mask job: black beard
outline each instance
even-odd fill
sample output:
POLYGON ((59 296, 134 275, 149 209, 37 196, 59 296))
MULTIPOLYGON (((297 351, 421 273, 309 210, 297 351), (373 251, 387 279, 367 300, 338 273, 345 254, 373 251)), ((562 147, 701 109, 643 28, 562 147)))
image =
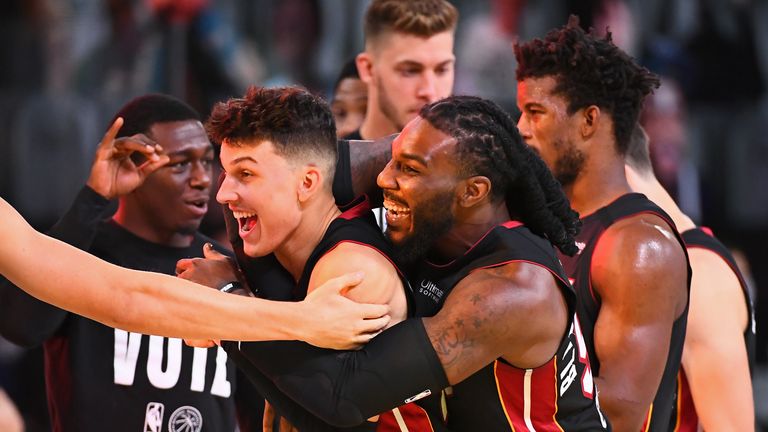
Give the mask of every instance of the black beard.
POLYGON ((568 186, 574 182, 582 170, 585 161, 585 157, 584 153, 576 149, 572 143, 556 142, 555 147, 560 149, 560 153, 553 169, 553 174, 562 186, 568 186))
POLYGON ((436 196, 429 201, 411 209, 412 213, 411 217, 414 222, 414 229, 412 234, 404 238, 402 242, 393 246, 393 257, 398 264, 409 265, 424 258, 432 248, 435 241, 449 231, 454 226, 454 218, 451 212, 451 206, 453 199, 453 193, 449 191, 444 194, 436 196))

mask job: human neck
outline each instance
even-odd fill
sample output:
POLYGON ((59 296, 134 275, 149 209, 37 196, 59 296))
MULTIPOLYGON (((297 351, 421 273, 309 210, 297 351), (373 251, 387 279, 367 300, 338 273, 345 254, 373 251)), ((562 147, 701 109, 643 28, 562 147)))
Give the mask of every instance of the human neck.
POLYGON ((374 95, 369 94, 366 115, 360 128, 360 134, 363 139, 368 140, 373 140, 387 136, 392 134, 399 133, 401 128, 399 128, 386 116, 378 109, 378 102, 374 95))
POLYGON ((194 234, 183 233, 161 229, 153 225, 152 216, 146 214, 137 207, 131 206, 121 202, 116 213, 112 219, 123 228, 138 237, 149 242, 165 246, 174 247, 186 247, 190 246, 194 238, 194 234))
POLYGON ((668 214, 675 224, 678 232, 683 232, 696 227, 692 219, 683 213, 674 200, 652 173, 645 173, 641 174, 628 166, 626 168, 626 176, 632 190, 645 195, 668 214))
POLYGON ((332 198, 325 198, 316 202, 308 202, 303 210, 303 214, 298 227, 290 235, 288 239, 275 250, 275 256, 282 266, 293 276, 294 280, 298 282, 304 270, 307 260, 322 239, 332 221, 338 217, 341 213, 332 198))
POLYGON ((458 214, 451 230, 436 241, 430 254, 430 259, 446 262, 456 259, 464 254, 494 227, 511 219, 505 201, 501 200, 497 203, 491 203, 476 209, 467 210, 464 214, 458 214))
POLYGON ((601 208, 606 206, 619 197, 631 191, 624 172, 623 158, 614 152, 608 152, 601 149, 595 149, 587 158, 583 167, 575 180, 570 184, 562 188, 570 202, 572 208, 578 212, 581 218, 591 214, 601 208))

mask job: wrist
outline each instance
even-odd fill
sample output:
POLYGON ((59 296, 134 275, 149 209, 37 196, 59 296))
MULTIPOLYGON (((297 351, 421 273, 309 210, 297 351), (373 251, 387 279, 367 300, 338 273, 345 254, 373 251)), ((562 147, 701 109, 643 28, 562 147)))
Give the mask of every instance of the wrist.
POLYGON ((238 290, 243 289, 243 288, 242 284, 238 281, 229 281, 219 287, 218 290, 225 293, 231 293, 234 291, 238 290))

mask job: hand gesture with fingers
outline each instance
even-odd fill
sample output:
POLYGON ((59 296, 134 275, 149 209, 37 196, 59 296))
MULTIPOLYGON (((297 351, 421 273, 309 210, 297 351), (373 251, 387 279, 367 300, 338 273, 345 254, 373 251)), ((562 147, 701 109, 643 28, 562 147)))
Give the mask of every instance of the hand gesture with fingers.
POLYGON ((123 118, 117 118, 106 133, 98 146, 87 185, 101 195, 108 199, 113 199, 131 192, 143 183, 146 177, 159 168, 168 163, 169 159, 167 155, 162 154, 162 148, 156 143, 145 135, 139 134, 128 137, 115 138, 123 123, 123 118), (137 163, 132 156, 135 152, 143 162, 137 163))
POLYGON ((350 349, 359 347, 369 341, 387 326, 390 320, 388 305, 357 303, 345 297, 345 293, 361 283, 363 279, 362 273, 356 272, 343 275, 329 280, 309 293, 301 303, 307 307, 307 321, 311 321, 312 325, 307 326, 308 334, 301 339, 313 345, 327 348, 340 349, 350 349))

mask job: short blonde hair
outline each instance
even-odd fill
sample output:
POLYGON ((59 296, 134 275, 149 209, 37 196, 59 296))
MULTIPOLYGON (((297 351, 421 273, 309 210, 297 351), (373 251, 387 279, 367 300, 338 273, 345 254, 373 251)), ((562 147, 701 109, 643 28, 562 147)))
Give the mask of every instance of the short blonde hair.
POLYGON ((368 8, 365 16, 364 29, 366 45, 383 34, 391 32, 408 34, 427 38, 440 33, 455 30, 459 15, 458 11, 452 4, 445 0, 373 0, 368 8))

